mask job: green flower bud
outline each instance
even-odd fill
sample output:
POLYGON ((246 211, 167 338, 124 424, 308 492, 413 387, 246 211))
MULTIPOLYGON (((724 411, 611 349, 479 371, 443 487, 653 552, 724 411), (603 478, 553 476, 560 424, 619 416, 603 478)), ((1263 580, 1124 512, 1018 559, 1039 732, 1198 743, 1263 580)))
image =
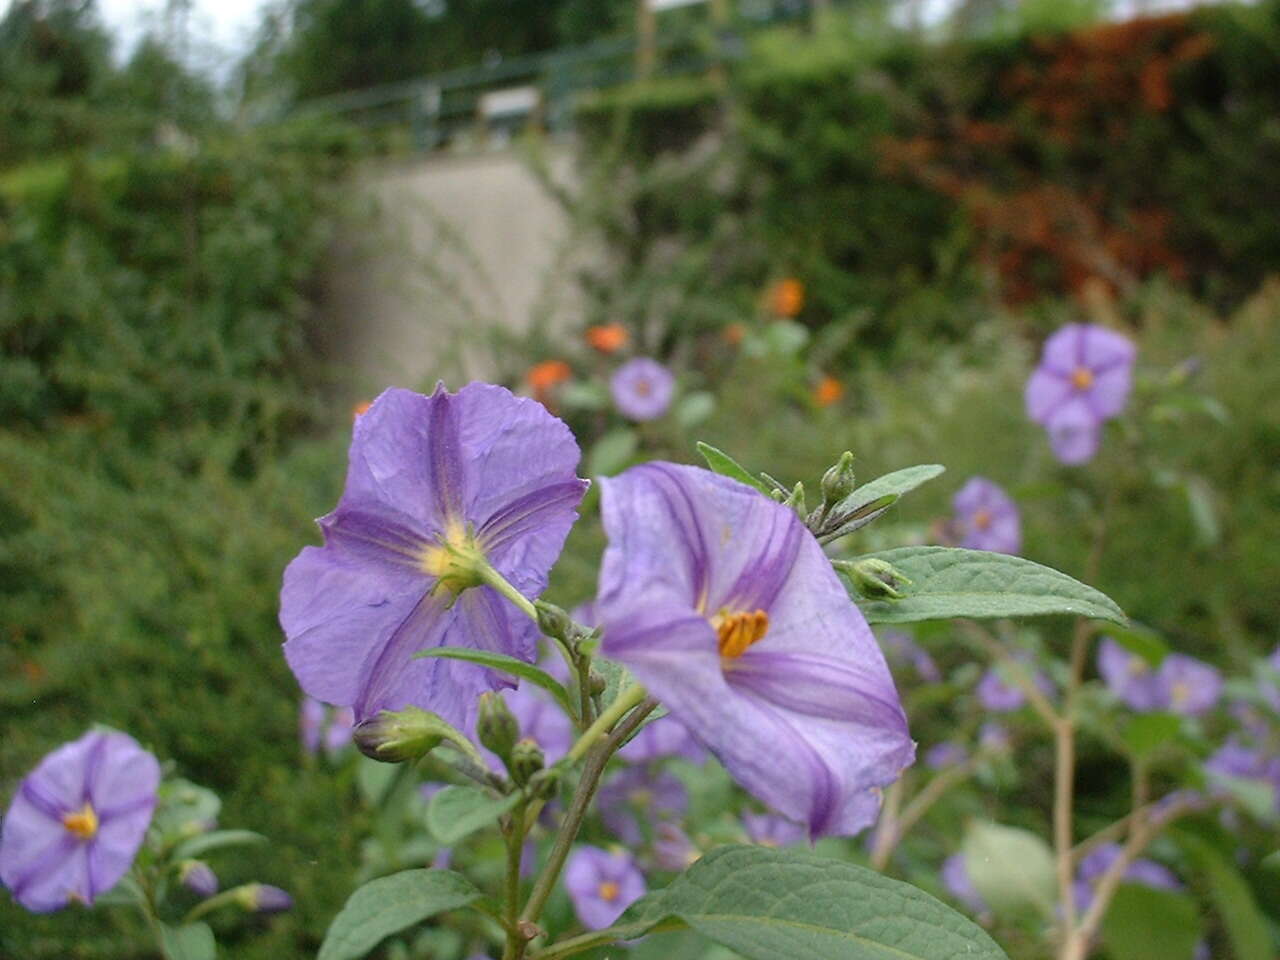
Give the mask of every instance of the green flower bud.
POLYGON ((856 479, 853 467, 853 454, 849 451, 845 451, 837 462, 824 473, 821 482, 821 489, 824 507, 830 509, 848 497, 855 489, 856 479))
POLYGON ((395 763, 418 759, 428 753, 442 742, 448 734, 442 728, 440 718, 416 707, 407 707, 399 711, 380 711, 376 716, 357 725, 353 732, 353 738, 359 750, 366 756, 378 761, 395 763))
POLYGON ((545 767, 545 756, 543 750, 533 738, 525 738, 518 741, 512 749, 508 768, 513 781, 520 786, 528 784, 531 778, 545 767))
POLYGON ((520 736, 519 723, 500 694, 489 691, 480 695, 478 708, 477 731, 480 742, 508 765, 512 749, 520 736))
POLYGON ((911 585, 911 581, 890 564, 877 558, 866 558, 861 560, 838 562, 838 568, 843 572, 857 592, 867 599, 901 599, 906 595, 898 588, 911 585))
POLYGON ((552 638, 562 640, 568 640, 574 628, 574 624, 571 618, 561 607, 538 599, 534 604, 537 614, 537 625, 543 635, 552 638))
POLYGON ((802 482, 797 481, 789 496, 784 502, 786 506, 791 507, 796 513, 804 520, 806 511, 805 504, 805 491, 802 482))
POLYGON ((591 696, 598 696, 604 693, 607 687, 607 680, 603 675, 593 668, 589 671, 588 682, 588 691, 591 696))

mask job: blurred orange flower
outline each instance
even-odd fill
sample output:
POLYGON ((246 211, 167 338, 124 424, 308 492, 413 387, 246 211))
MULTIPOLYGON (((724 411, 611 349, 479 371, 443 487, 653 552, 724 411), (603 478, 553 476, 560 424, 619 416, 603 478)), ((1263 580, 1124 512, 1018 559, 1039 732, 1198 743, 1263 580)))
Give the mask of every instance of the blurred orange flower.
POLYGON ((778 280, 770 286, 766 294, 766 306, 769 312, 781 317, 791 318, 799 314, 805 302, 805 288, 803 282, 795 278, 789 277, 778 280))
POLYGON ((629 331, 621 323, 610 323, 612 324, 595 325, 588 327, 585 332, 584 337, 589 346, 602 353, 611 354, 626 346, 629 340, 629 331))
POLYGON ((365 401, 357 404, 353 407, 353 419, 357 418, 367 412, 371 406, 370 402, 365 401))
POLYGON ((745 335, 745 328, 743 324, 734 322, 723 328, 722 332, 722 336, 725 342, 733 346, 739 345, 742 341, 745 335))
POLYGON ((812 399, 817 406, 825 408, 831 406, 840 400, 844 393, 844 388, 840 381, 828 375, 823 377, 813 389, 812 394, 812 399))
POLYGON ((526 381, 537 399, 544 400, 553 387, 570 379, 572 372, 568 364, 561 360, 548 360, 536 364, 528 369, 525 376, 526 381))

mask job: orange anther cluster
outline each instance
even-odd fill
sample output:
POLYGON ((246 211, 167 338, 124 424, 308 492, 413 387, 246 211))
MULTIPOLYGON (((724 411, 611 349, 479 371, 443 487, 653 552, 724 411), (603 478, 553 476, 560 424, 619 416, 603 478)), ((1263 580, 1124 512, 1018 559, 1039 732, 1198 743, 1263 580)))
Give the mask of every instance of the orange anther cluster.
POLYGON ((973 516, 973 524, 976 529, 980 531, 986 531, 991 526, 992 520, 992 516, 989 510, 983 509, 979 509, 973 516))
POLYGON ((1074 388, 1081 391, 1089 389, 1094 384, 1094 375, 1091 369, 1082 366, 1075 369, 1072 374, 1071 381, 1074 388))
POLYGON ((605 881, 600 884, 597 891, 600 898, 608 902, 612 902, 617 899, 620 893, 619 885, 610 881, 605 881))
POLYGON ((98 831, 99 821, 96 812, 90 803, 86 802, 81 810, 63 815, 62 822, 66 830, 82 840, 92 839, 98 831))
POLYGON ((714 621, 717 627, 719 652, 722 657, 734 659, 740 656, 752 645, 764 637, 768 631, 769 621, 767 613, 762 609, 749 613, 723 614, 714 621))

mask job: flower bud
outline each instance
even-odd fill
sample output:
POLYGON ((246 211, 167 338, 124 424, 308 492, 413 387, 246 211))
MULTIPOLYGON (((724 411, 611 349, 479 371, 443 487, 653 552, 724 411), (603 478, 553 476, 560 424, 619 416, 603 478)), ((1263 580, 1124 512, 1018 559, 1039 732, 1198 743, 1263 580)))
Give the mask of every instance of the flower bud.
POLYGON ((545 756, 543 750, 533 738, 525 738, 518 741, 512 749, 508 768, 513 781, 520 786, 526 785, 534 775, 541 771, 545 765, 545 756))
POLYGON ((417 759, 424 756, 441 743, 445 736, 435 716, 415 707, 407 707, 399 711, 380 711, 376 716, 357 725, 353 732, 353 738, 361 753, 375 760, 394 763, 417 759))
POLYGON ((824 506, 829 509, 847 498, 853 491, 856 485, 856 481, 853 465, 854 455, 849 451, 845 451, 837 462, 824 473, 821 482, 821 489, 824 506))
POLYGON ((785 505, 793 509, 803 520, 806 512, 805 503, 805 493, 802 481, 797 481, 790 494, 784 502, 785 505))
POLYGON ((282 912, 291 909, 293 905, 293 898, 284 890, 275 886, 257 883, 249 883, 236 890, 236 902, 246 911, 265 914, 282 912))
POLYGON ((206 862, 189 859, 181 862, 178 868, 180 882, 189 889, 201 897, 206 898, 213 896, 218 891, 219 885, 218 878, 206 862))
POLYGON ((607 679, 594 668, 590 670, 588 680, 589 685, 588 689, 589 695, 596 696, 603 694, 607 687, 607 679))
POLYGON ((544 636, 561 640, 568 640, 574 628, 573 620, 561 607, 538 599, 534 604, 537 615, 537 624, 540 631, 544 636))
POLYGON ((899 588, 910 585, 911 581, 890 564, 877 558, 866 558, 856 561, 840 563, 839 568, 847 577, 855 590, 864 597, 870 599, 902 599, 904 595, 899 588))
POLYGON ((520 735, 519 723, 500 694, 492 691, 488 691, 480 695, 478 708, 477 731, 481 744, 498 756, 505 764, 509 764, 510 754, 520 735))

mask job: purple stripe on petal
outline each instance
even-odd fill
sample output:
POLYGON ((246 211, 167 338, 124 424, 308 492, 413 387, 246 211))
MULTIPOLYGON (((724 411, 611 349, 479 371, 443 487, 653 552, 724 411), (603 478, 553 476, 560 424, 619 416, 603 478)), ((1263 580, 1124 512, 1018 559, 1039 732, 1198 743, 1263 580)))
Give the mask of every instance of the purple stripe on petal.
POLYGON ((405 705, 385 702, 389 688, 406 668, 413 654, 428 645, 422 641, 443 626, 442 611, 447 594, 433 594, 428 592, 423 595, 367 664, 361 686, 361 696, 354 705, 357 723, 370 718, 381 709, 397 709, 405 705))
POLYGON ((465 497, 461 446, 455 406, 455 398, 447 392, 441 381, 431 397, 430 420, 431 443, 429 447, 432 493, 442 516, 459 518, 463 516, 465 497))
POLYGON ((31 860, 25 870, 14 880, 8 884, 15 899, 20 901, 24 893, 33 885, 43 880, 61 866, 69 856, 73 854, 79 842, 73 835, 62 829, 62 835, 31 860))
POLYGON ((342 506, 319 521, 327 545, 341 551, 346 559, 388 566, 398 575, 403 576, 405 567, 420 574, 421 556, 431 540, 409 515, 373 501, 365 501, 356 506, 342 506))
POLYGON ((905 733, 907 726, 906 716, 894 697, 873 692, 876 677, 855 664, 823 656, 791 653, 775 653, 750 650, 726 666, 726 679, 731 687, 751 692, 776 706, 802 714, 837 721, 881 727, 898 726, 905 733))
POLYGON ((51 798, 33 778, 29 777, 20 784, 19 793, 41 813, 61 825, 63 816, 68 811, 51 798))
POLYGON ((478 526, 477 539, 487 554, 496 555, 513 541, 524 537, 540 528, 545 513, 559 513, 564 510, 575 508, 580 501, 587 485, 585 481, 575 479, 545 486, 528 493, 504 507, 478 526))
POLYGON ((96 810, 100 824, 102 823, 139 812, 148 809, 154 809, 157 801, 155 795, 141 795, 129 801, 117 805, 99 808, 96 810))

